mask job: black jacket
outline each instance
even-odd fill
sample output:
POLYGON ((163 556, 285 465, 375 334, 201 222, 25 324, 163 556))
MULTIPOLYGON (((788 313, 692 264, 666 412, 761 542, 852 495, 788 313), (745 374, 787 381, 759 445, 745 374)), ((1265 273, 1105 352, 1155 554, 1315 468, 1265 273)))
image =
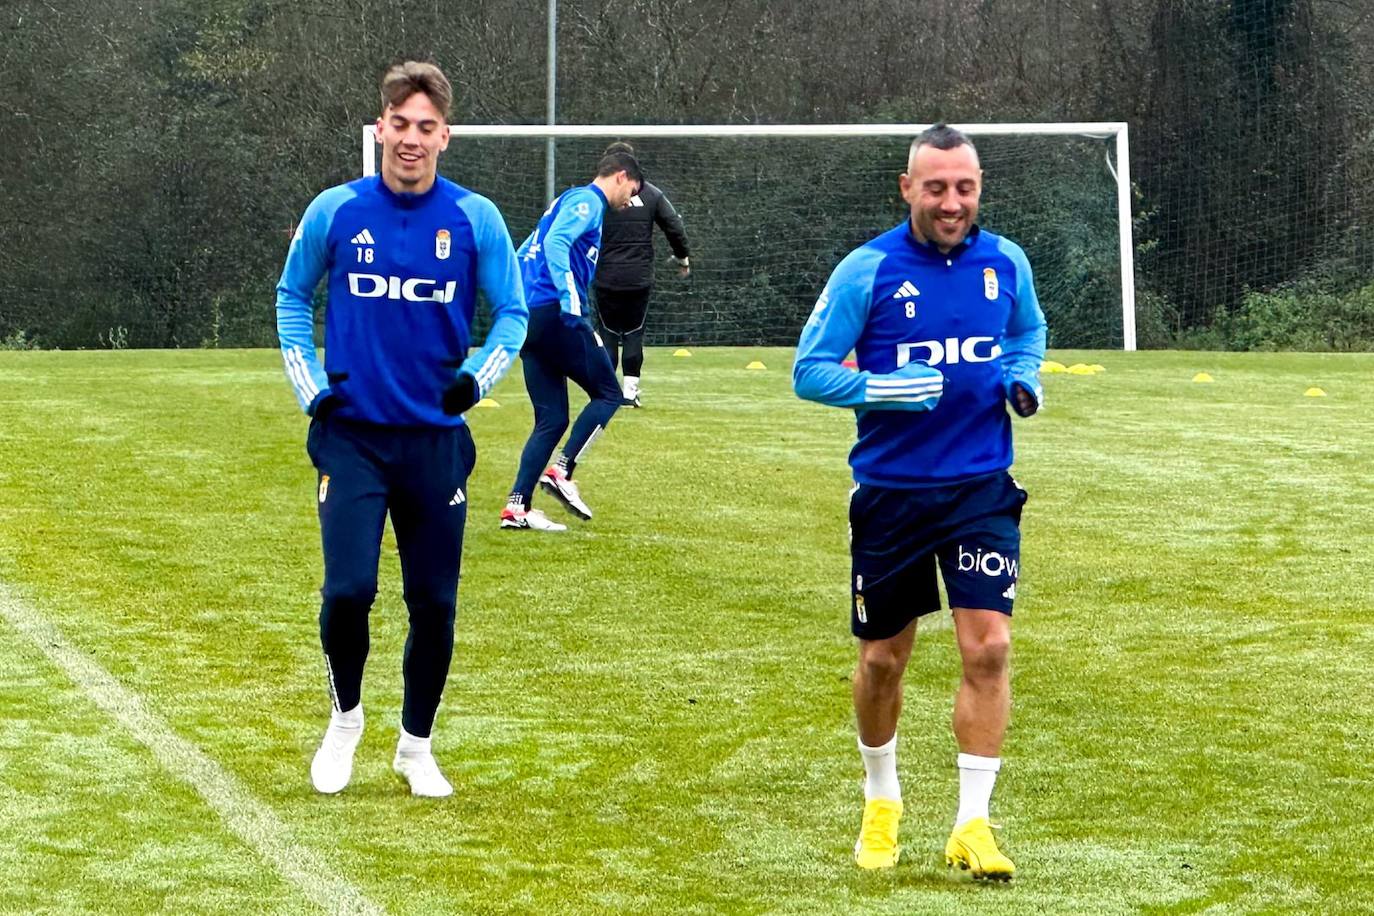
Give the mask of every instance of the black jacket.
POLYGON ((596 287, 611 290, 634 290, 652 287, 654 280, 653 227, 655 223, 663 230, 677 258, 688 257, 687 239, 681 217, 660 189, 645 180, 639 195, 632 199, 629 207, 622 210, 607 210, 603 219, 601 242, 593 283, 596 287))

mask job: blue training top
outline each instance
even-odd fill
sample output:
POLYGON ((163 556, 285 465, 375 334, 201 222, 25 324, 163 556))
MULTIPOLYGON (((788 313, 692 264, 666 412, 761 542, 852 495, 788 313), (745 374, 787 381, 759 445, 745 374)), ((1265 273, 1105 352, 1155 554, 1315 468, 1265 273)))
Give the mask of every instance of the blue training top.
POLYGON ((1008 469, 1013 459, 1011 429, 1006 404, 1012 382, 1022 382, 1041 402, 1043 393, 1037 376, 1045 351, 1046 327, 1025 253, 1014 242, 977 228, 947 254, 915 238, 907 221, 849 253, 833 272, 801 334, 793 372, 794 389, 801 398, 857 410, 858 439, 849 457, 857 483, 909 488, 953 483, 1008 469), (852 349, 860 369, 855 373, 841 364, 852 349))
POLYGON ((443 413, 441 396, 461 372, 474 376, 484 397, 507 370, 524 342, 528 317, 512 243, 501 214, 490 200, 440 177, 425 194, 396 194, 376 175, 325 190, 310 203, 291 244, 277 291, 277 327, 287 373, 301 406, 309 413, 330 392, 341 395, 340 417, 393 426, 458 426, 464 418, 443 413), (324 367, 320 366, 313 340, 313 296, 318 282, 328 274, 324 367), (470 333, 479 288, 487 299, 493 320, 484 347, 469 357, 470 333))
POLYGON ((602 223, 608 200, 600 188, 590 184, 570 189, 555 199, 541 217, 539 224, 518 250, 526 300, 531 308, 557 302, 563 312, 578 316, 585 314, 588 288, 597 266, 602 223))

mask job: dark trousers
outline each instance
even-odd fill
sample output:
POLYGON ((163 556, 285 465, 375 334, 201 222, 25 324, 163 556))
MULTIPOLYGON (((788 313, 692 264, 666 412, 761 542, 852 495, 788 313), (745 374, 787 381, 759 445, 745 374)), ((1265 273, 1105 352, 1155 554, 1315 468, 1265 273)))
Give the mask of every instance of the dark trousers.
POLYGON ((385 519, 390 512, 402 567, 404 598, 410 618, 403 662, 404 688, 402 723, 406 731, 421 738, 430 735, 451 662, 462 547, 466 516, 466 483, 476 461, 476 449, 467 425, 447 428, 390 428, 330 418, 312 421, 306 447, 319 473, 317 495, 324 559, 320 631, 332 699, 337 710, 350 710, 360 702, 363 671, 369 648, 368 618, 377 590, 378 563, 385 519))
POLYGON ((604 344, 614 371, 619 361, 619 349, 623 348, 624 375, 638 377, 642 374, 644 330, 651 287, 632 290, 613 290, 596 287, 597 312, 604 344))
POLYGON ((576 462, 586 447, 606 428, 620 404, 621 392, 607 355, 590 326, 584 318, 563 313, 556 304, 531 307, 527 337, 521 353, 525 384, 534 409, 535 426, 522 452, 518 473, 511 492, 529 506, 539 479, 569 422, 568 382, 569 378, 585 391, 590 399, 576 420, 562 451, 576 462))

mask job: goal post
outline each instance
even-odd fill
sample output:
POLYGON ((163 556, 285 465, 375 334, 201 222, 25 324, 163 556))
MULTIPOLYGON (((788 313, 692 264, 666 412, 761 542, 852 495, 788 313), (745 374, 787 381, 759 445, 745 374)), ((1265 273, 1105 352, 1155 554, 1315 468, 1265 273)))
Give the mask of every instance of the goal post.
MULTIPOLYGON (((794 340, 826 275, 845 251, 898 223, 904 203, 895 198, 896 176, 905 167, 905 146, 928 124, 731 125, 464 125, 453 125, 450 149, 440 161, 441 173, 495 200, 510 224, 517 243, 546 205, 542 188, 550 139, 562 150, 556 165, 564 187, 587 181, 598 151, 613 138, 632 141, 650 179, 663 188, 683 215, 693 247, 693 273, 706 278, 687 292, 665 279, 657 292, 677 309, 655 335, 652 307, 649 338, 661 343, 767 343, 794 340), (709 232, 713 246, 709 259, 697 244, 709 232), (857 206, 856 215, 848 222, 835 211, 857 206), (790 266, 800 269, 795 283, 783 276, 790 266), (709 330, 702 324, 714 317, 725 324, 709 330)), ((988 178, 980 221, 1026 248, 1050 324, 1052 345, 1136 348, 1135 293, 1128 127, 1125 122, 953 124, 975 140, 988 178), (1120 323, 1101 324, 1109 290, 1119 306, 1120 323)), ((362 174, 377 173, 376 126, 367 123, 362 132, 362 174)))

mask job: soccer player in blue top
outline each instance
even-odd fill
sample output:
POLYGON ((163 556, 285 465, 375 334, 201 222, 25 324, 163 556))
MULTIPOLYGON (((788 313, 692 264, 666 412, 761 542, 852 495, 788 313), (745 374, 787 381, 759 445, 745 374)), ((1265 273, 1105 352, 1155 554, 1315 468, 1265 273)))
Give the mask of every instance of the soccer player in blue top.
POLYGON ((850 253, 834 270, 801 335, 793 372, 794 390, 802 398, 855 411, 859 435, 849 458, 856 484, 850 502, 852 577, 851 629, 860 642, 853 696, 866 779, 864 814, 855 853, 858 866, 875 869, 896 865, 902 800, 896 767, 896 729, 902 701, 902 677, 913 646, 917 618, 940 608, 936 567, 948 593, 964 672, 955 699, 953 727, 959 750, 960 804, 945 852, 947 862, 981 878, 1010 879, 1015 866, 999 849, 989 828, 988 808, 1010 712, 1009 655, 1011 615, 1019 567, 1019 521, 1026 495, 1009 474, 1013 441, 1007 405, 1023 418, 1036 412, 1043 400, 1038 375, 1047 332, 1026 257, 1017 245, 976 226, 982 175, 976 150, 963 133, 939 124, 915 138, 899 185, 911 218, 850 253), (857 354, 857 373, 841 365, 851 349, 857 354))
POLYGON ((501 528, 564 531, 566 526, 552 521, 531 506, 534 488, 541 485, 573 514, 587 521, 593 515, 572 478, 577 462, 606 427, 623 399, 610 359, 591 326, 587 312, 588 288, 597 266, 603 217, 607 208, 624 209, 641 188, 642 172, 633 154, 613 148, 601 157, 592 183, 568 190, 554 200, 518 251, 526 300, 529 306, 529 332, 521 354, 526 387, 534 409, 535 426, 523 450, 517 475, 501 519, 501 528), (577 418, 556 464, 545 467, 569 423, 568 380, 576 382, 591 399, 577 418))
POLYGON ((369 644, 368 617, 377 589, 378 562, 385 519, 390 514, 400 556, 409 623, 403 663, 404 691, 400 736, 392 766, 419 796, 443 797, 453 792, 431 754, 431 732, 450 665, 467 500, 465 490, 477 453, 462 414, 491 389, 510 366, 524 340, 528 317, 511 239, 499 211, 489 200, 436 175, 437 157, 448 146, 452 86, 433 64, 409 62, 388 69, 381 83, 382 112, 376 127, 382 148, 381 173, 326 190, 309 205, 291 245, 277 291, 277 329, 288 376, 301 406, 311 417, 306 449, 318 472, 317 499, 325 562, 320 628, 333 711, 311 769, 312 785, 322 793, 339 793, 351 779, 354 752, 362 735, 361 681, 369 644), (322 277, 328 283, 324 367, 313 342, 312 299, 322 277), (493 322, 482 349, 468 355, 476 295, 480 288, 491 307, 493 322))

